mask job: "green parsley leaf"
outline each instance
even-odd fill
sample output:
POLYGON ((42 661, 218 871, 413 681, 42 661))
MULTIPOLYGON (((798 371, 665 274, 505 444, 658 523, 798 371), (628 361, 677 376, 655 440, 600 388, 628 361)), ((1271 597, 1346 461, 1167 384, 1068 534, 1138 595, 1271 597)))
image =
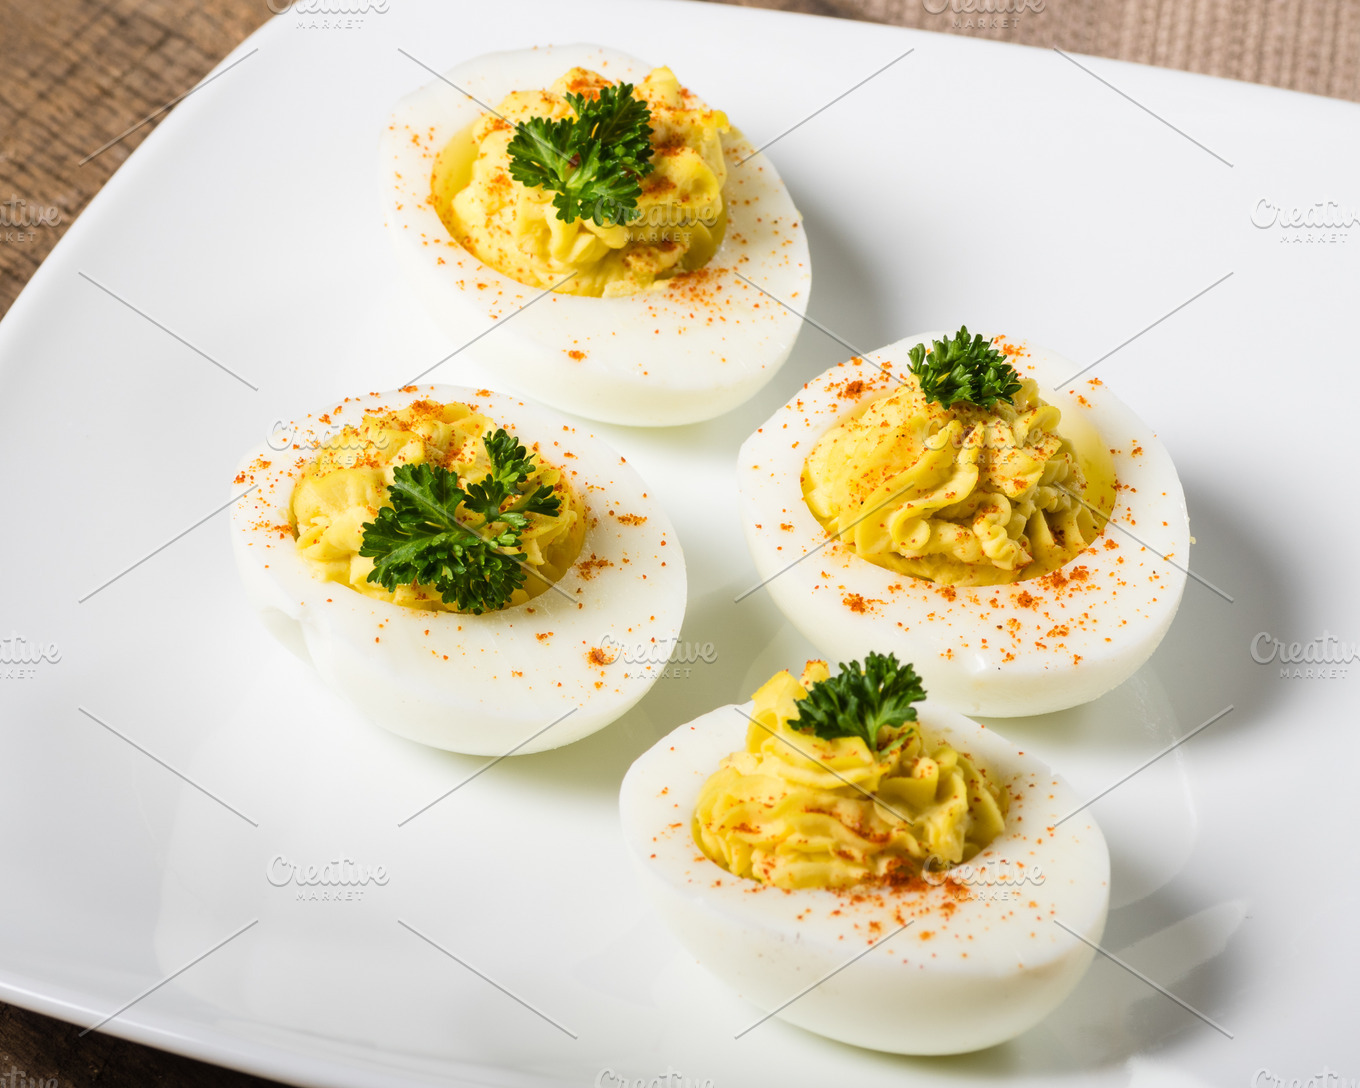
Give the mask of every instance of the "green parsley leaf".
POLYGON ((1003 353, 994 347, 979 334, 971 338, 965 325, 952 340, 934 341, 929 352, 921 343, 910 349, 910 372, 917 378, 928 401, 938 402, 946 409, 957 403, 970 403, 983 408, 991 408, 999 401, 1011 402, 1021 386, 1019 375, 1003 353))
POLYGON ((517 548, 530 514, 553 516, 560 512, 560 499, 546 484, 525 492, 523 485, 537 468, 531 456, 516 439, 502 428, 482 438, 491 468, 485 477, 463 488, 456 472, 432 464, 397 465, 387 496, 391 504, 380 509, 374 521, 363 524, 360 555, 376 560, 367 580, 394 592, 399 585, 429 585, 460 611, 477 614, 502 608, 527 579, 523 563, 511 550, 517 548))
POLYGON ((838 674, 812 685, 807 696, 797 701, 798 717, 789 723, 792 727, 825 739, 861 737, 871 753, 877 753, 879 730, 917 720, 917 711, 911 704, 925 698, 924 686, 911 664, 900 665, 893 654, 883 655, 870 651, 862 667, 858 661, 840 664, 838 674))
POLYGON ((481 516, 484 523, 500 521, 518 531, 527 526, 527 514, 556 515, 560 509, 560 501, 549 486, 542 485, 529 494, 522 493, 520 487, 535 470, 535 464, 523 445, 503 428, 498 428, 495 433, 485 436, 483 442, 492 468, 482 480, 467 486, 465 502, 469 509, 481 516), (501 508, 512 495, 516 501, 507 508, 501 508))
POLYGON ((641 194, 640 180, 652 170, 650 111, 645 102, 633 96, 631 83, 604 86, 594 100, 573 92, 565 97, 577 117, 554 120, 535 117, 518 124, 508 147, 511 177, 528 186, 539 186, 557 193, 552 202, 560 220, 569 223, 579 218, 590 218, 598 225, 630 222, 641 214, 636 204, 641 194))
POLYGON ((632 95, 633 85, 626 83, 603 87, 594 100, 576 93, 566 95, 567 102, 580 118, 578 124, 588 130, 587 138, 610 150, 614 158, 640 173, 648 172, 652 158, 650 112, 646 102, 632 95))

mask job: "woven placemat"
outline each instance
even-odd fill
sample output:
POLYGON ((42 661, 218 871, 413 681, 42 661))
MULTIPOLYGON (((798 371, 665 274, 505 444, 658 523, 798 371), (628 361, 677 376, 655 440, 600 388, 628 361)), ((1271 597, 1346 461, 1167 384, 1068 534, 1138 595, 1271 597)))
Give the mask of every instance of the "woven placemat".
MULTIPOLYGON (((0 1, 0 209, 0 314, 7 310, 37 266, 91 198, 177 100, 195 85, 227 52, 271 15, 265 0, 202 0, 192 3, 80 0, 0 1)), ((1360 0, 734 0, 744 4, 968 34, 1200 72, 1360 101, 1360 0)), ((95 1033, 80 1038, 77 1027, 14 1007, 0 1005, 0 1076, 72 1088, 138 1088, 159 1084, 243 1088, 267 1082, 95 1033)))
POLYGON ((1360 3, 1355 0, 723 0, 741 5, 798 11, 977 36, 1161 66, 1360 101, 1360 3), (978 8, 1007 9, 985 14, 978 8))

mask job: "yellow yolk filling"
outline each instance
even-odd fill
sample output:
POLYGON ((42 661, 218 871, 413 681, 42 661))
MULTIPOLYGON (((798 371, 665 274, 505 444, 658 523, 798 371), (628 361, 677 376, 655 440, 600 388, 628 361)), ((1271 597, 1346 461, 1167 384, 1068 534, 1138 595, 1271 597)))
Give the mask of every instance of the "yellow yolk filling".
POLYGON ((927 400, 915 378, 909 376, 902 386, 826 432, 805 459, 801 483, 806 504, 822 525, 866 560, 899 572, 946 584, 987 585, 1013 582, 1050 573, 1078 555, 1098 536, 1114 504, 1114 478, 1108 452, 1089 441, 1081 452, 1059 432, 1060 410, 1040 398, 1036 381, 1024 378, 1012 403, 998 402, 991 410, 960 402, 948 409, 927 400))
POLYGON ((579 66, 565 73, 549 90, 513 91, 490 113, 453 138, 437 157, 432 176, 432 203, 454 240, 485 264, 522 283, 541 288, 556 286, 563 293, 609 297, 635 293, 679 272, 700 268, 712 258, 723 238, 727 217, 722 190, 727 176, 721 136, 730 130, 725 113, 704 108, 666 67, 654 69, 633 91, 651 109, 652 169, 641 181, 640 216, 628 223, 596 224, 590 216, 567 223, 558 218, 551 190, 526 186, 510 177, 509 147, 516 123, 535 117, 558 119, 576 116, 564 95, 575 92, 591 99, 612 81, 579 66))
POLYGON ((745 749, 726 756, 702 788, 692 821, 693 838, 705 855, 734 874, 787 889, 810 887, 839 888, 879 880, 900 880, 918 876, 927 865, 932 873, 971 859, 1003 830, 1007 795, 965 755, 945 744, 932 743, 913 722, 880 733, 878 751, 870 752, 862 737, 823 739, 793 727, 798 705, 811 685, 829 676, 825 661, 811 661, 799 680, 782 670, 756 692, 745 749))
MULTIPOLYGON (((496 430, 497 423, 464 404, 418 401, 403 409, 379 414, 366 414, 358 427, 347 426, 324 441, 316 458, 305 466, 291 496, 290 517, 297 536, 297 548, 321 579, 339 582, 367 596, 418 609, 458 611, 430 586, 398 586, 394 593, 367 579, 374 559, 360 556, 364 524, 374 520, 380 507, 390 505, 386 494, 397 465, 428 463, 456 472, 464 487, 485 477, 491 469, 482 438, 496 430)), ((543 462, 536 445, 529 447, 536 467, 524 487, 551 486, 561 501, 558 515, 530 514, 518 546, 506 553, 522 556, 528 578, 506 604, 511 608, 543 592, 574 564, 585 535, 584 503, 560 471, 543 462)))

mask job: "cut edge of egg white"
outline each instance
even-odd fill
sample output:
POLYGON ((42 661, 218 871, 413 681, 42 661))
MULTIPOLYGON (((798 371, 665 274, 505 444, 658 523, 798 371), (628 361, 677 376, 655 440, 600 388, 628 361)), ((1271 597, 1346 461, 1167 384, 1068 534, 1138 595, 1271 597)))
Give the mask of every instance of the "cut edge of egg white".
POLYGON ((285 427, 289 447, 278 451, 269 439, 249 451, 240 463, 235 487, 250 490, 231 507, 231 533, 235 560, 248 597, 270 634, 307 662, 369 720, 394 733, 430 746, 473 755, 528 754, 569 744, 607 726, 639 702, 661 671, 626 663, 615 648, 653 638, 668 645, 680 631, 686 603, 685 565, 676 533, 660 503, 631 465, 598 437, 565 418, 504 394, 445 385, 424 385, 349 398, 285 427), (413 609, 367 596, 342 583, 322 580, 299 552, 289 523, 293 486, 324 440, 371 412, 399 409, 420 399, 467 402, 567 476, 586 504, 587 529, 579 558, 555 584, 521 605, 479 615, 413 609))
POLYGON ((475 345, 474 356, 492 366, 506 384, 556 408, 599 421, 638 426, 671 426, 715 418, 745 401, 767 383, 788 359, 803 320, 761 291, 800 311, 806 308, 811 282, 810 256, 803 222, 774 166, 734 128, 723 140, 729 177, 723 191, 729 217, 724 242, 705 268, 630 296, 606 299, 559 294, 522 284, 481 263, 451 238, 430 201, 430 177, 438 151, 485 112, 478 102, 492 108, 513 90, 546 88, 573 66, 590 68, 615 81, 640 82, 653 67, 626 54, 597 45, 570 44, 482 55, 462 63, 398 102, 381 135, 378 171, 383 213, 403 275, 445 334, 460 345, 502 322, 506 323, 475 345))
MULTIPOLYGON (((815 1033, 861 1047, 901 1054, 936 1055, 974 1051, 1012 1039, 1045 1019, 1080 983, 1103 933, 1109 902, 1109 854, 1103 835, 1087 810, 1064 820, 1082 801, 1039 759, 1021 752, 997 733, 944 707, 927 702, 918 706, 921 730, 979 762, 1011 797, 1004 831, 968 863, 965 879, 947 882, 951 870, 943 870, 925 886, 785 890, 735 876, 703 855, 692 838, 692 818, 699 791, 724 756, 743 747, 752 705, 721 707, 675 730, 636 760, 625 778, 620 797, 622 824, 631 859, 647 895, 683 946, 703 965, 762 1011, 815 1033)), ((758 1021, 756 1015, 733 1027, 734 1034, 758 1021)))
POLYGON ((914 662, 930 697, 965 713, 1005 718, 1046 713, 1091 701, 1123 682, 1148 660, 1171 625, 1185 586, 1190 537, 1183 490, 1167 450, 1146 425, 1098 380, 1081 381, 1060 392, 1056 387, 1081 368, 1055 353, 1017 340, 1021 353, 1010 360, 1022 376, 1036 379, 1041 397, 1061 410, 1058 432, 1082 449, 1109 451, 1117 486, 1113 515, 1095 541, 1053 575, 996 586, 948 587, 876 566, 829 537, 803 500, 801 477, 804 459, 827 430, 893 390, 908 374, 909 348, 950 334, 931 332, 909 337, 831 368, 809 382, 745 441, 738 456, 742 519, 747 543, 763 587, 793 625, 833 662, 861 658, 872 649, 914 662))

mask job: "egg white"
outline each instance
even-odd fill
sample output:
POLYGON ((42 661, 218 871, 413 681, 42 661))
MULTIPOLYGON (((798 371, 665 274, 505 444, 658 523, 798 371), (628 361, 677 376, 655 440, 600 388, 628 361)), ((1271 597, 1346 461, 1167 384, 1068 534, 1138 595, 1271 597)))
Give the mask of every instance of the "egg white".
POLYGON ((428 745, 469 754, 531 753, 561 746, 593 733, 621 716, 645 694, 660 672, 624 663, 614 648, 651 640, 675 640, 687 602, 684 560, 674 529, 657 499, 631 466, 599 438, 555 413, 500 393, 441 385, 425 385, 352 398, 303 419, 286 430, 292 442, 280 453, 268 439, 243 457, 235 487, 252 489, 231 510, 233 550, 246 591, 268 629, 378 726, 428 745), (556 584, 524 604, 479 616, 412 609, 362 595, 345 584, 319 579, 287 530, 293 486, 321 440, 347 424, 359 425, 365 412, 399 409, 418 399, 465 402, 487 415, 565 474, 586 503, 587 530, 579 559, 556 584))
POLYGON ((483 55, 463 62, 399 102, 381 134, 379 177, 385 219, 405 278, 452 341, 461 345, 503 321, 470 351, 495 370, 500 381, 545 403, 587 418, 628 425, 669 426, 714 418, 746 400, 771 379, 789 355, 803 321, 736 276, 736 271, 800 312, 806 307, 812 278, 808 247, 800 216, 774 166, 734 129, 725 137, 727 226, 723 243, 706 268, 703 290, 668 282, 631 296, 610 299, 554 294, 522 284, 485 265, 452 240, 430 202, 430 177, 436 155, 454 135, 471 125, 484 111, 468 94, 493 108, 512 90, 548 87, 572 66, 584 66, 614 80, 641 81, 653 67, 621 52, 594 45, 574 44, 483 55))
MULTIPOLYGON (((1076 987, 1094 955, 1092 947, 1058 925, 1058 921, 1094 944, 1102 935, 1109 901, 1109 856, 1103 835, 1086 810, 1052 828, 1083 802, 1041 762, 972 720, 930 702, 917 707, 923 730, 981 763, 1011 795, 1005 830, 973 860, 966 898, 943 885, 912 890, 801 889, 788 891, 734 876, 704 856, 692 839, 691 820, 700 789, 724 755, 743 746, 752 704, 719 708, 673 731, 633 763, 620 790, 621 819, 631 859, 647 894, 680 941, 698 961, 761 1010, 810 1031, 853 1045, 896 1053, 924 1055, 967 1052, 1010 1040, 1041 1021, 1076 987), (1027 875, 1023 883, 1004 883, 1002 874, 1027 875)), ((749 1023, 733 1025, 734 1034, 759 1020, 754 1014, 749 1023)))
POLYGON ((1064 392, 1054 390, 1080 368, 1055 353, 1026 344, 1014 363, 1022 376, 1036 379, 1042 397, 1062 410, 1059 432, 1079 442, 1102 443, 1110 452, 1119 488, 1111 521, 1094 543, 1061 569, 1065 577, 1081 566, 1085 577, 1058 587, 1037 578, 999 586, 947 588, 874 565, 828 536, 804 502, 799 482, 805 457, 828 429, 894 388, 907 373, 909 348, 948 335, 934 332, 905 338, 871 354, 874 362, 852 358, 812 380, 744 442, 738 458, 741 511, 747 542, 763 587, 792 624, 833 662, 862 658, 868 651, 891 652, 916 666, 931 697, 964 712, 999 717, 1045 713, 1091 701, 1127 679, 1151 656, 1173 620, 1185 585, 1190 531, 1182 489, 1169 455, 1150 429, 1100 383, 1085 379, 1064 392), (865 383, 859 395, 846 395, 856 380, 865 383))

